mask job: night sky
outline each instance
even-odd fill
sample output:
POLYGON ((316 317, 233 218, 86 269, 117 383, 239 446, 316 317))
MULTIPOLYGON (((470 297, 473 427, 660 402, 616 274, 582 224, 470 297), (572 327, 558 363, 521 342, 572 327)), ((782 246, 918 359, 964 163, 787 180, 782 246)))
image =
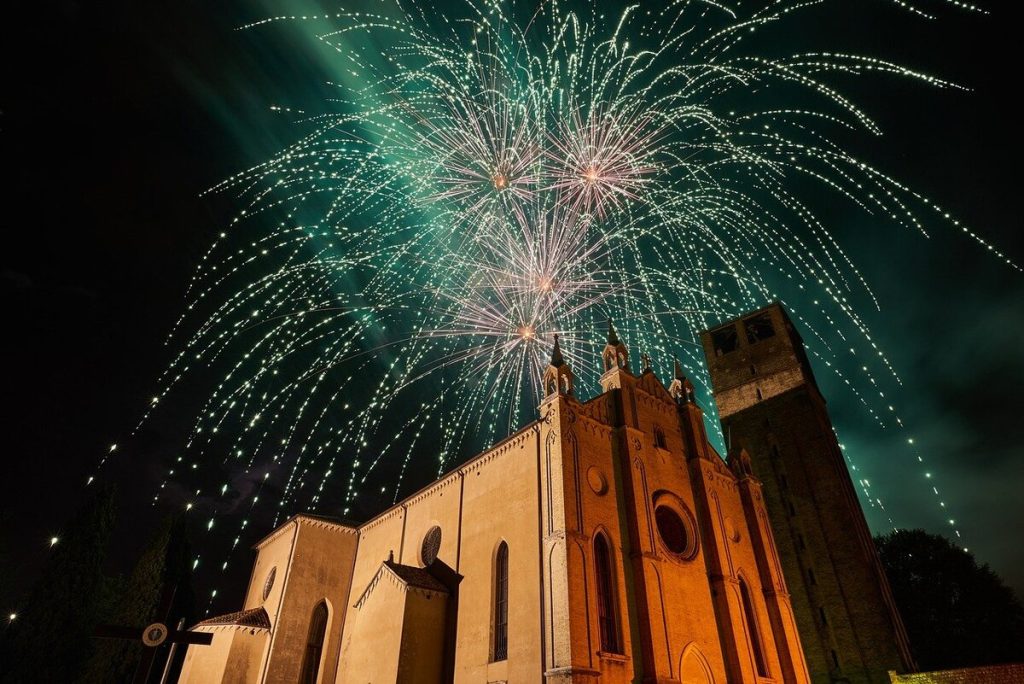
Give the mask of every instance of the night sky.
MULTIPOLYGON (((185 288, 199 258, 232 214, 231 198, 199 196, 223 177, 264 159, 301 134, 287 120, 270 112, 269 105, 318 101, 326 57, 290 31, 234 31, 235 26, 297 6, 270 2, 81 3, 24 3, 4 14, 0 106, 4 246, 0 253, 5 445, 0 486, 0 613, 14 609, 61 525, 82 501, 85 481, 109 444, 124 440, 155 388, 155 378, 176 351, 162 342, 183 308, 185 288)), ((905 383, 892 398, 911 429, 906 433, 879 431, 852 395, 822 368, 818 375, 841 439, 898 526, 949 533, 945 519, 954 517, 970 550, 1024 595, 1024 447, 1018 434, 1024 374, 1024 277, 948 227, 935 222, 930 238, 876 222, 851 208, 836 208, 828 220, 880 298, 882 311, 862 311, 905 383), (943 514, 905 440, 912 434, 950 508, 943 514)), ((813 47, 881 56, 972 87, 973 92, 941 91, 882 77, 842 83, 886 131, 885 137, 856 145, 856 152, 939 202, 1019 263, 1024 263, 1020 194, 1017 54, 1019 39, 1000 6, 989 17, 972 15, 920 0, 941 15, 936 22, 912 17, 883 0, 860 0, 841 11, 811 12, 787 26, 785 51, 813 47)), ((190 408, 204 397, 184 395, 114 460, 106 476, 118 482, 123 514, 111 568, 124 570, 162 512, 148 504, 159 481, 158 456, 177 444, 190 408)), ((235 610, 240 591, 222 588, 218 609, 235 610)), ((406 478, 413 490, 434 478, 433 470, 406 478)), ((868 510, 874 532, 887 531, 885 516, 868 510)), ((242 557, 240 572, 246 577, 250 558, 242 557)))

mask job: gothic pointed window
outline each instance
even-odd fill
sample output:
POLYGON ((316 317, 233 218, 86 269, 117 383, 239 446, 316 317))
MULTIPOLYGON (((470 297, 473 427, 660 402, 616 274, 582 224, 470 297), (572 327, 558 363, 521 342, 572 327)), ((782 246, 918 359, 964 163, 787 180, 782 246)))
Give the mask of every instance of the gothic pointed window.
POLYGON ((667 444, 664 431, 660 427, 656 426, 654 428, 654 441, 657 448, 663 449, 667 449, 667 444))
POLYGON ((493 627, 493 662, 507 660, 508 641, 508 545, 504 540, 499 546, 495 558, 494 586, 493 627))
POLYGON ((620 653, 621 649, 616 612, 617 606, 613 572, 611 551, 605 536, 599 533, 595 538, 594 543, 596 582, 601 650, 610 653, 620 653))
POLYGON ((327 626, 328 612, 326 602, 322 601, 314 608, 311 618, 299 680, 299 684, 317 684, 319 680, 319 672, 327 626))
POLYGON ((748 587, 744 579, 740 578, 739 585, 745 620, 747 624, 747 628, 751 649, 753 653, 758 676, 763 677, 768 677, 767 666, 762 646, 752 602, 748 587))

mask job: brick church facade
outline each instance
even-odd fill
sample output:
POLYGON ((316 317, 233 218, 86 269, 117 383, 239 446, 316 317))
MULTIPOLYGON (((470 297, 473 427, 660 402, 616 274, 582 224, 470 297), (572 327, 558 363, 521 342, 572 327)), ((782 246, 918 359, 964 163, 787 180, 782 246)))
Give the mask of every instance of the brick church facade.
POLYGON ((706 438, 704 414, 678 364, 667 388, 647 366, 631 371, 628 352, 610 326, 599 395, 585 402, 577 398, 573 373, 556 344, 543 384, 545 396, 536 421, 368 522, 354 527, 306 514, 295 516, 255 546, 258 553, 242 611, 204 621, 192 629, 214 634, 211 646, 190 646, 179 682, 354 684, 469 682, 716 683, 888 682, 886 671, 909 667, 906 643, 847 472, 796 332, 778 305, 754 314, 760 332, 746 339, 745 319, 729 324, 742 339, 724 345, 726 325, 703 336, 718 404, 735 448, 723 460, 706 438), (813 622, 819 608, 826 624, 813 622))

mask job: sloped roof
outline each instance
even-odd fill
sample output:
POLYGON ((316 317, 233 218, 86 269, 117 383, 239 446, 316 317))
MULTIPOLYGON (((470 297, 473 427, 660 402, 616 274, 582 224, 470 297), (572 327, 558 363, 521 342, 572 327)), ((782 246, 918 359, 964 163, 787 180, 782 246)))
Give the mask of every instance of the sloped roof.
POLYGON ((198 623, 195 627, 208 626, 237 626, 249 628, 265 629, 269 630, 271 626, 268 614, 262 606, 257 608, 235 612, 211 618, 198 623))
POLYGON ((360 607, 367 599, 384 576, 389 576, 394 584, 404 586, 406 591, 410 589, 438 593, 448 595, 449 591, 446 586, 435 577, 427 569, 400 564, 390 558, 382 563, 354 605, 354 607, 360 607))
POLYGON ((413 587, 444 593, 448 593, 448 589, 436 578, 425 569, 413 566, 404 565, 390 560, 383 563, 406 584, 413 587))

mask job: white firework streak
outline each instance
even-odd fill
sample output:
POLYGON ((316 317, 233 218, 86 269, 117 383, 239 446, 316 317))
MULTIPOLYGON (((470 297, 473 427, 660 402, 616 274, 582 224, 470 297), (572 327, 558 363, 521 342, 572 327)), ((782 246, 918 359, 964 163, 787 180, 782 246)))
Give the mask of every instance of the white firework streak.
MULTIPOLYGON (((277 518, 294 510, 348 511, 408 492, 405 480, 408 466, 439 473, 532 418, 539 395, 539 379, 556 333, 583 387, 596 386, 601 321, 611 314, 631 347, 666 362, 678 354, 698 385, 707 383, 695 332, 773 299, 783 300, 805 329, 809 350, 845 383, 879 425, 902 425, 884 393, 883 383, 900 381, 859 313, 860 302, 877 307, 874 295, 833 232, 816 214, 808 186, 851 203, 882 224, 924 231, 930 222, 958 230, 1019 271, 1015 264, 935 203, 843 148, 831 132, 878 134, 876 122, 827 80, 831 74, 891 74, 943 89, 956 85, 873 57, 823 52, 771 58, 745 52, 744 35, 830 0, 778 0, 751 12, 732 2, 676 0, 648 13, 632 5, 612 22, 593 4, 577 12, 556 1, 523 6, 495 0, 467 0, 456 17, 414 0, 375 14, 349 12, 305 18, 337 27, 317 37, 338 52, 339 93, 330 110, 299 119, 312 130, 274 158, 225 180, 212 190, 235 193, 245 206, 202 259, 189 289, 189 304, 168 340, 178 350, 143 421, 187 378, 211 378, 209 394, 157 498, 175 481, 211 514, 268 504, 277 518), (223 470, 257 475, 264 484, 242 503, 225 503, 237 494, 223 470), (863 375, 852 380, 839 369, 851 354, 863 375), (367 38, 390 41, 384 53, 359 48, 367 38), (776 93, 771 106, 759 106, 768 87, 776 93)), ((242 514, 232 548, 243 538, 250 514, 242 514)), ((302 19, 278 16, 245 28, 302 19)))

